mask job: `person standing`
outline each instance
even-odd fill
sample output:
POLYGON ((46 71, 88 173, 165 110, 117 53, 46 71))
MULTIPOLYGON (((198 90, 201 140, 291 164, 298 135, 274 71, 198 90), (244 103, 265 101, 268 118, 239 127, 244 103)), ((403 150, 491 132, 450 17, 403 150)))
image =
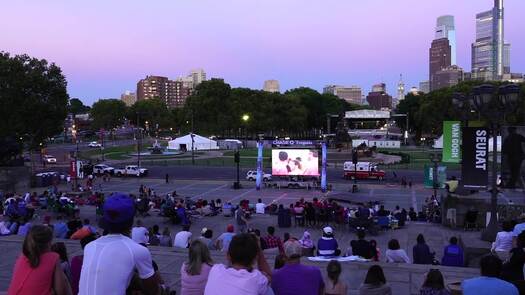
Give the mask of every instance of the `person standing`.
POLYGON ((517 182, 520 176, 521 169, 521 165, 524 158, 524 154, 522 144, 525 143, 525 138, 523 135, 516 133, 516 127, 508 127, 508 135, 503 142, 502 148, 502 152, 506 157, 507 162, 510 172, 510 177, 505 187, 511 188, 515 188, 517 182))
POLYGON ((49 227, 41 225, 34 225, 24 239, 22 253, 15 262, 12 279, 8 290, 8 294, 30 295, 35 294, 52 295, 50 294, 67 295, 71 294, 71 289, 68 281, 60 265, 60 258, 58 254, 50 250, 53 234, 49 227))
POLYGON ((159 293, 159 279, 153 268, 151 255, 148 249, 135 242, 129 238, 135 214, 134 202, 129 196, 121 193, 115 193, 104 202, 103 209, 103 215, 100 221, 100 227, 106 230, 109 234, 87 244, 84 250, 84 256, 79 286, 79 295, 124 294, 136 269, 141 282, 144 294, 151 295, 159 293))
POLYGON ((286 260, 285 265, 279 269, 274 271, 272 275, 272 288, 275 293, 286 295, 290 294, 315 295, 323 294, 324 282, 319 267, 303 265, 300 260, 302 253, 302 246, 297 240, 292 239, 283 244, 286 260))
POLYGON ((167 172, 165 175, 165 183, 168 184, 169 182, 169 175, 167 172))
POLYGON ((236 220, 238 228, 238 232, 241 233, 245 233, 247 229, 248 220, 246 218, 246 213, 240 204, 236 212, 236 220))

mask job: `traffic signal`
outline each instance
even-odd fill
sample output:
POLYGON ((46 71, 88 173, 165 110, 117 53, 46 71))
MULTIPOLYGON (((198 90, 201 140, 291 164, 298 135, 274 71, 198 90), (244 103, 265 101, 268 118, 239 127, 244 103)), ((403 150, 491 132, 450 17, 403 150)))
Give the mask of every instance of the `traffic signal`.
POLYGON ((234 159, 235 163, 240 163, 240 155, 239 151, 236 151, 234 155, 234 159))

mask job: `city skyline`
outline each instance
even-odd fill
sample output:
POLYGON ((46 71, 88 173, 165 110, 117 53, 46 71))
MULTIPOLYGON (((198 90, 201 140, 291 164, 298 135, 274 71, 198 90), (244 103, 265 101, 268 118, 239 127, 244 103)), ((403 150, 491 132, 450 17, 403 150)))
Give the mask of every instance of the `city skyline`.
MULTIPOLYGON (((476 14, 493 8, 494 0, 473 1, 435 0, 426 1, 410 0, 387 1, 375 0, 357 4, 346 1, 326 1, 306 4, 302 1, 265 1, 259 4, 232 0, 219 2, 177 3, 162 1, 153 6, 137 1, 125 1, 77 3, 58 1, 42 3, 38 1, 10 2, 3 5, 5 15, 0 21, 4 28, 11 28, 3 32, 1 50, 15 54, 26 54, 53 62, 61 67, 68 80, 68 90, 71 97, 78 97, 89 105, 101 98, 117 98, 126 90, 134 90, 138 80, 148 75, 159 75, 173 78, 186 75, 193 68, 204 68, 209 78, 220 77, 233 86, 260 89, 263 82, 269 79, 279 80, 281 91, 302 86, 311 87, 321 92, 326 85, 359 85, 366 95, 374 84, 386 82, 388 94, 395 95, 400 73, 408 90, 428 78, 428 46, 434 38, 436 19, 443 15, 452 15, 455 19, 457 51, 457 65, 467 71, 471 69, 471 45, 476 39, 476 14), (26 15, 26 21, 20 22, 20 15, 26 15)), ((525 24, 518 12, 525 11, 525 2, 517 0, 506 0, 505 5, 505 41, 512 44, 511 55, 511 72, 525 72, 525 59, 517 54, 525 51, 525 43, 520 32, 525 24)))

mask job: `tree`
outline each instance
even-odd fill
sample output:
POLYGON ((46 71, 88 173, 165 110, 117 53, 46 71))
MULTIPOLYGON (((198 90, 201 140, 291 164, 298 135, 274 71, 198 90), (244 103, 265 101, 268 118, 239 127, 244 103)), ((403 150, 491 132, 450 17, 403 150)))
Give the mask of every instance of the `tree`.
POLYGON ((68 109, 68 111, 69 113, 74 115, 81 114, 88 112, 89 112, 90 108, 89 106, 85 106, 81 100, 77 98, 73 98, 69 100, 68 109))
POLYGON ((49 64, 46 60, 41 60, 24 55, 11 56, 7 53, 0 52, 0 117, 3 121, 0 125, 0 138, 14 138, 18 140, 22 138, 28 145, 31 150, 35 149, 48 138, 57 134, 62 130, 64 120, 67 115, 68 94, 66 89, 67 83, 59 67, 53 63, 49 64))
POLYGON ((153 99, 143 100, 138 101, 127 109, 127 117, 133 124, 137 124, 137 114, 140 114, 140 126, 144 127, 147 120, 151 129, 155 129, 158 124, 158 128, 168 128, 174 126, 174 118, 171 112, 167 108, 166 104, 158 98, 153 99))
POLYGON ((116 99, 101 99, 93 104, 91 111, 90 112, 92 120, 93 118, 92 126, 95 130, 98 129, 103 128, 107 130, 112 130, 122 124, 124 121, 127 109, 125 103, 120 100, 116 99))

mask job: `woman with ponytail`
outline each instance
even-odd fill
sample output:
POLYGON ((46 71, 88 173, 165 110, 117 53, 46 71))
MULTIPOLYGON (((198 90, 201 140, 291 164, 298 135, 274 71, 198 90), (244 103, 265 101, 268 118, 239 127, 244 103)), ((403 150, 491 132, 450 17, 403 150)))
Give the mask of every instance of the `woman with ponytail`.
POLYGON ((8 291, 8 295, 49 295, 53 294, 62 295, 67 295, 71 294, 71 289, 60 264, 60 258, 58 254, 50 250, 53 233, 49 227, 40 225, 36 225, 31 228, 24 241, 22 253, 16 261, 11 282, 8 291))

